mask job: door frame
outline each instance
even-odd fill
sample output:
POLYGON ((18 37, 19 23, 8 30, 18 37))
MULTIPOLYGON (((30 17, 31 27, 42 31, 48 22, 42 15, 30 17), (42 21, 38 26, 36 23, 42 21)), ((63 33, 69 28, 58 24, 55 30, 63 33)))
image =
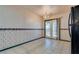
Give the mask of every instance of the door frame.
POLYGON ((57 40, 60 40, 60 23, 61 25, 60 21, 61 23, 60 18, 56 18, 52 19, 44 20, 44 38, 54 39, 52 38, 46 37, 46 26, 45 28, 46 24, 46 21, 57 20, 58 20, 59 30, 59 35, 58 33, 59 36, 57 40))

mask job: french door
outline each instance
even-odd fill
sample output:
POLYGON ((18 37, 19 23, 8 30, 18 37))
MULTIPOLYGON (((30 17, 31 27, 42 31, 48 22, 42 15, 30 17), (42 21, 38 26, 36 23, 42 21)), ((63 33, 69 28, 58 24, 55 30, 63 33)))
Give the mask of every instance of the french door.
POLYGON ((48 38, 59 39, 59 20, 57 19, 52 19, 50 20, 45 20, 45 37, 48 38))

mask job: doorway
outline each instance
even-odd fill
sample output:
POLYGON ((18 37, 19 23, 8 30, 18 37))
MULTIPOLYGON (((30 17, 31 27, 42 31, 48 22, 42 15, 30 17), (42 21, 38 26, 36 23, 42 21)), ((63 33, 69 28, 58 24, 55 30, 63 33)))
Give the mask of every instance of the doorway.
POLYGON ((46 38, 59 39, 60 39, 60 34, 59 31, 60 33, 59 29, 60 25, 59 27, 59 19, 57 18, 55 19, 53 19, 45 20, 45 38, 46 38))

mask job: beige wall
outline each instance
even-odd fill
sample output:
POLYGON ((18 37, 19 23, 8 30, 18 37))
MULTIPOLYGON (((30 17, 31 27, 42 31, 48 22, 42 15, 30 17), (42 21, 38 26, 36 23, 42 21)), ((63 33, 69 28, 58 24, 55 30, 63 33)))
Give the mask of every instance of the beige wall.
MULTIPOLYGON (((39 17, 33 13, 29 11, 29 10, 22 7, 16 6, 0 6, 0 28, 27 28, 38 29, 42 29, 42 23, 39 17)), ((30 40, 38 38, 44 36, 42 34, 42 30, 28 30, 20 31, 22 30, 18 31, 19 30, 15 31, 11 30, 12 31, 8 30, 10 31, 5 30, 7 31, 0 31, 0 50, 11 46, 25 42, 30 40)))
POLYGON ((17 5, 17 7, 15 6, 16 7, 10 6, 0 6, 0 28, 41 28, 42 25, 41 24, 42 19, 41 21, 40 18, 38 16, 31 12, 26 9, 22 8, 23 7, 20 8, 19 6, 19 9, 17 5))
POLYGON ((61 19, 61 31, 60 29, 61 35, 61 39, 71 41, 69 34, 68 25, 68 23, 69 13, 65 14, 67 13, 63 14, 62 18, 61 19), (65 30, 64 31, 64 29, 65 29, 65 30))

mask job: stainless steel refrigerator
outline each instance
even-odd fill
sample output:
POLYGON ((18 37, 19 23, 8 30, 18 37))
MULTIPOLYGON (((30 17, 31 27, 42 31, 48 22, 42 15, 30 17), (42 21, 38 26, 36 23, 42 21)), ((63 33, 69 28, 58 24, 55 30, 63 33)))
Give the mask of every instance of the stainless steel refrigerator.
POLYGON ((71 12, 69 18, 68 25, 69 23, 69 34, 71 38, 71 53, 74 54, 79 54, 79 6, 75 6, 71 8, 71 12))

